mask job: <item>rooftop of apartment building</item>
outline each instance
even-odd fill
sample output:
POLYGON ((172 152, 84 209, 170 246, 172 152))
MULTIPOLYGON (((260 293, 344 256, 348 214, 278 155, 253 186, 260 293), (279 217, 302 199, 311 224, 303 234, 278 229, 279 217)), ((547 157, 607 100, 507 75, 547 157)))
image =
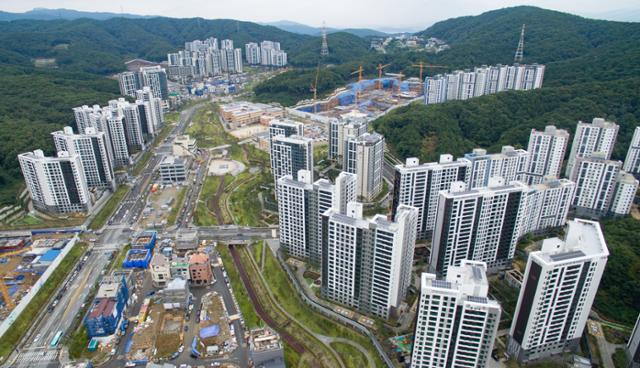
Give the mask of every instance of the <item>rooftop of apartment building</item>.
POLYGON ((598 256, 607 257, 609 253, 602 231, 598 222, 580 219, 576 219, 568 222, 565 239, 561 239, 556 237, 543 240, 541 251, 532 254, 548 263, 580 261, 580 258, 598 256))

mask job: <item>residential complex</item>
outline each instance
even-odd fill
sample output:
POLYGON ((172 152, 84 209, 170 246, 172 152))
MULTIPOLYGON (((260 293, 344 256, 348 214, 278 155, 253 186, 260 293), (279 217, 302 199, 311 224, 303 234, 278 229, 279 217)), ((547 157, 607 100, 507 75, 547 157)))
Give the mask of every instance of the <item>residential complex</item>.
POLYGON ((607 160, 605 154, 601 152, 597 152, 588 157, 581 157, 577 158, 572 171, 572 175, 570 179, 577 184, 575 195, 573 200, 573 204, 576 209, 581 215, 590 216, 602 216, 608 213, 614 197, 617 182, 623 162, 617 161, 607 160))
POLYGON ((556 179, 560 178, 562 165, 569 140, 569 134, 566 130, 558 129, 554 125, 550 125, 545 127, 544 131, 539 131, 532 129, 529 140, 527 151, 529 156, 526 171, 526 183, 530 185, 541 183, 546 177, 551 177, 556 179))
POLYGON ((357 192, 358 196, 366 201, 371 201, 382 191, 383 187, 384 142, 384 138, 381 134, 375 133, 366 133, 356 137, 349 137, 345 145, 343 170, 357 175, 357 192))
POLYGON ((386 319, 396 312, 405 296, 407 289, 410 285, 414 246, 416 237, 417 209, 406 206, 399 207, 393 222, 388 220, 382 215, 377 215, 370 219, 362 218, 362 204, 350 201, 345 215, 333 209, 326 211, 323 216, 322 271, 322 294, 327 298, 340 304, 355 308, 369 314, 386 319))
POLYGON ((335 186, 325 179, 321 179, 312 184, 310 171, 305 170, 299 170, 296 181, 289 175, 283 177, 278 180, 277 191, 280 237, 280 243, 289 255, 302 259, 308 259, 316 264, 320 264, 322 255, 321 245, 322 241, 322 215, 328 210, 332 208, 339 213, 345 213, 347 203, 356 200, 356 179, 355 175, 343 172, 337 177, 335 186))
POLYGON ((634 175, 638 178, 640 178, 640 127, 636 127, 625 159, 623 167, 625 171, 634 175))
MULTIPOLYGON (((297 135, 288 136, 278 135, 272 139, 270 144, 271 158, 271 166, 274 178, 274 182, 277 184, 278 179, 288 175, 292 176, 300 170, 306 170, 313 174, 313 139, 297 135)), ((311 173, 311 180, 314 178, 311 173)))
POLYGON ((463 100, 509 90, 530 90, 540 88, 543 82, 545 66, 537 64, 516 64, 509 66, 497 64, 499 65, 476 67, 473 71, 467 70, 457 70, 447 74, 426 77, 424 83, 424 96, 426 104, 435 104, 453 100, 463 100))
POLYGON ((451 267, 445 280, 437 279, 435 274, 423 273, 421 279, 421 289, 411 363, 411 368, 486 367, 492 351, 500 320, 501 308, 497 302, 488 298, 489 284, 486 275, 486 263, 463 260, 460 266, 451 267))
POLYGON ((53 137, 55 146, 57 152, 65 151, 72 155, 77 155, 80 159, 84 175, 88 188, 115 190, 115 179, 112 165, 113 159, 104 133, 96 131, 93 127, 86 128, 83 134, 74 134, 72 127, 64 127, 62 131, 58 131, 51 133, 53 137))
POLYGON ((287 54, 280 47, 280 43, 271 41, 262 41, 259 45, 253 42, 245 45, 245 54, 247 63, 251 65, 273 66, 278 67, 282 67, 287 65, 287 54))
POLYGON ((486 150, 478 148, 474 149, 472 153, 465 154, 463 157, 471 162, 471 167, 466 181, 470 189, 482 188, 488 186, 490 179, 498 177, 504 179, 506 183, 513 181, 525 181, 527 165, 529 156, 528 152, 522 149, 516 149, 511 146, 503 146, 500 153, 488 154, 486 150))
POLYGON ((393 195, 392 217, 399 205, 408 205, 418 209, 417 235, 419 239, 430 239, 436 222, 436 215, 438 207, 438 198, 441 191, 450 189, 452 183, 460 181, 464 182, 470 170, 471 165, 470 161, 463 159, 453 160, 453 156, 446 154, 440 156, 439 162, 434 162, 421 164, 417 158, 408 158, 405 165, 395 165, 395 177, 393 185, 394 190, 393 195))
POLYGON ((464 259, 485 262, 493 270, 510 266, 515 252, 515 247, 520 234, 520 226, 523 214, 523 195, 527 187, 518 181, 507 184, 500 178, 494 178, 488 187, 467 190, 464 182, 455 182, 451 184, 451 189, 440 193, 435 226, 432 239, 431 259, 429 267, 431 271, 446 276, 450 266, 459 266, 464 259))
MULTIPOLYGON (((184 49, 167 55, 169 75, 174 79, 185 78, 201 78, 212 77, 227 74, 237 74, 243 72, 243 63, 242 50, 234 47, 233 40, 225 39, 218 42, 217 38, 211 37, 203 41, 197 40, 186 42, 184 49)), ((259 44, 252 42, 245 44, 245 55, 247 64, 269 66, 282 67, 287 65, 287 54, 280 47, 280 42, 264 41, 259 44)))
POLYGON ((338 119, 331 119, 329 123, 329 139, 328 137, 329 148, 328 155, 329 159, 343 163, 344 154, 348 139, 358 137, 366 133, 367 133, 368 125, 366 118, 355 119, 345 118, 338 119))
POLYGON ((36 151, 19 154, 18 159, 30 195, 35 208, 41 211, 55 213, 86 212, 91 209, 93 202, 87 185, 81 160, 78 154, 71 154, 65 151, 59 151, 57 157, 46 157, 41 149, 36 151))
POLYGON ((120 73, 118 76, 120 91, 121 95, 126 96, 137 97, 137 91, 147 87, 151 89, 155 97, 165 100, 168 99, 168 89, 167 74, 165 69, 159 66, 150 66, 146 67, 142 67, 138 72, 131 71, 120 73))
POLYGON ((541 183, 532 185, 524 192, 523 199, 523 214, 519 228, 521 236, 531 233, 539 232, 553 228, 558 228, 565 225, 572 204, 572 200, 575 192, 576 184, 568 179, 556 179, 552 177, 548 177, 541 183))
POLYGON ((565 239, 553 238, 545 239, 540 250, 529 254, 525 273, 509 335, 508 350, 509 354, 521 362, 542 358, 574 348, 580 340, 596 294, 609 254, 600 226, 597 222, 578 219, 569 222, 565 239))
POLYGON ((606 160, 609 160, 613 151, 619 128, 617 124, 607 121, 602 118, 594 118, 591 124, 579 121, 577 125, 568 161, 565 175, 570 178, 574 176, 573 170, 576 165, 579 158, 586 158, 590 157, 595 153, 601 153, 606 160))

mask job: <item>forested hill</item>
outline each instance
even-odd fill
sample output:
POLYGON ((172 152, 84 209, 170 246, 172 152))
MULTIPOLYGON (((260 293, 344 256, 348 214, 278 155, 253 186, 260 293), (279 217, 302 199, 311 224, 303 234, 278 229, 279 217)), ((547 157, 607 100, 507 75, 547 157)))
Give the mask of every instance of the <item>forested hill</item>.
MULTIPOLYGON (((614 159, 623 160, 634 130, 640 123, 640 24, 592 20, 532 7, 519 7, 489 12, 476 17, 466 17, 440 22, 421 34, 443 38, 453 49, 441 53, 430 61, 455 67, 499 63, 511 64, 521 26, 526 22, 525 63, 542 62, 547 66, 543 88, 532 91, 512 91, 461 101, 453 101, 436 105, 417 104, 398 109, 373 122, 374 128, 384 135, 390 148, 402 158, 416 156, 425 161, 437 160, 438 155, 448 152, 458 157, 476 147, 487 148, 489 152, 499 152, 500 146, 508 144, 526 148, 531 128, 541 129, 550 123, 566 129, 573 135, 577 120, 590 121, 595 117, 603 117, 619 123, 620 130, 613 154, 614 159)), ((638 220, 630 218, 622 220, 610 220, 603 223, 606 238, 611 254, 595 303, 596 310, 607 318, 633 326, 640 306, 640 295, 629 290, 636 290, 640 284, 640 248, 634 237, 640 227, 638 220)))
MULTIPOLYGON (((117 81, 105 77, 124 69, 124 60, 137 57, 157 61, 166 60, 166 54, 184 47, 184 42, 211 37, 232 39, 236 47, 243 48, 245 43, 266 40, 279 41, 288 54, 290 63, 294 65, 315 66, 321 45, 321 38, 287 32, 272 26, 264 26, 253 23, 230 20, 155 18, 134 19, 114 18, 107 20, 84 19, 68 20, 18 20, 0 23, 0 95, 4 97, 0 101, 0 155, 0 205, 15 203, 16 194, 23 183, 16 157, 18 153, 39 148, 52 153, 53 147, 49 133, 73 122, 72 107, 84 104, 105 104, 107 100, 118 96, 117 81), (34 67, 37 61, 47 67, 34 67)), ((350 34, 338 33, 329 36, 332 62, 339 63, 367 52, 368 41, 350 34)))
POLYGON ((477 16, 469 16, 451 19, 440 22, 417 34, 426 37, 435 37, 445 40, 452 48, 438 55, 439 61, 474 66, 481 64, 511 63, 517 46, 522 25, 526 24, 525 37, 525 63, 549 63, 582 57, 586 54, 600 53, 607 50, 616 49, 624 50, 628 47, 637 48, 640 35, 640 23, 626 23, 589 19, 565 13, 528 6, 522 6, 486 12, 477 16))
POLYGON ((0 22, 0 62, 13 64, 18 63, 30 64, 32 58, 55 58, 59 67, 96 73, 108 73, 123 69, 123 58, 140 57, 155 61, 166 61, 166 54, 183 47, 185 41, 215 37, 222 39, 228 38, 233 40, 236 47, 243 48, 245 43, 253 41, 272 40, 281 42, 283 48, 290 53, 291 62, 295 64, 295 51, 315 42, 320 49, 320 38, 290 33, 271 26, 264 26, 249 22, 230 20, 180 19, 160 18, 137 19, 115 18, 107 20, 84 19, 47 21, 27 20, 0 22))
POLYGON ((509 92, 463 101, 456 101, 434 106, 415 105, 397 110, 374 122, 377 129, 385 135, 392 149, 402 157, 415 156, 430 160, 446 150, 453 150, 452 154, 459 154, 474 147, 486 147, 496 151, 502 144, 526 145, 529 129, 541 128, 547 123, 555 123, 572 131, 578 119, 589 121, 596 116, 605 116, 621 124, 621 132, 614 157, 622 159, 630 138, 630 133, 640 121, 640 41, 640 24, 594 20, 533 7, 517 7, 493 11, 473 17, 463 17, 440 22, 419 34, 441 38, 450 44, 452 49, 439 54, 433 61, 441 64, 459 67, 512 62, 522 23, 526 24, 525 47, 525 63, 541 62, 547 65, 544 84, 541 90, 526 92, 509 92))

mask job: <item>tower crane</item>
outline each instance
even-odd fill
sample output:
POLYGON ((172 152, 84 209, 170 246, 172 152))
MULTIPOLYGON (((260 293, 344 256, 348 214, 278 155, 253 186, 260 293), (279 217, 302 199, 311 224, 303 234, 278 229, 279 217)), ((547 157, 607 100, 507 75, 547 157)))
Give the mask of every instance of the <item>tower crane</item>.
POLYGON ((317 90, 319 74, 319 62, 316 69, 315 81, 314 84, 311 85, 310 92, 313 92, 313 96, 314 112, 315 114, 317 111, 317 90))
POLYGON ((423 83, 423 70, 430 68, 448 68, 448 66, 438 65, 434 65, 426 63, 425 63, 421 61, 417 64, 414 64, 410 66, 419 68, 419 78, 423 83))
POLYGON ((383 69, 391 65, 392 64, 387 64, 383 65, 381 64, 377 64, 379 65, 375 68, 378 70, 378 79, 376 89, 381 89, 382 83, 381 81, 383 69))
MULTIPOLYGON (((351 75, 358 74, 358 82, 361 82, 363 78, 363 68, 361 64, 358 69, 355 71, 351 73, 351 75)), ((359 89, 357 89, 355 95, 355 100, 356 108, 358 103, 359 99, 359 95, 360 93, 359 89)))
POLYGON ((402 81, 402 79, 405 75, 401 73, 385 73, 385 75, 397 78, 398 80, 398 86, 397 91, 399 94, 400 90, 400 86, 402 81))

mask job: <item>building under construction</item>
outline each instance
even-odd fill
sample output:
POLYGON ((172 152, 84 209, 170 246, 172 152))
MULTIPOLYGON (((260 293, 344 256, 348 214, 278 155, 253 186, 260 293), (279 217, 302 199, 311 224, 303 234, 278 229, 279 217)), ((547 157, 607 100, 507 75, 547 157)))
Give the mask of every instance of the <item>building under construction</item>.
POLYGON ((356 82, 348 84, 345 88, 338 89, 332 95, 325 99, 320 101, 304 101, 294 108, 300 111, 335 117, 348 111, 357 110, 368 115, 368 116, 373 117, 406 100, 418 97, 422 92, 422 82, 417 78, 410 78, 404 81, 397 78, 386 77, 371 79, 362 79, 356 82))

